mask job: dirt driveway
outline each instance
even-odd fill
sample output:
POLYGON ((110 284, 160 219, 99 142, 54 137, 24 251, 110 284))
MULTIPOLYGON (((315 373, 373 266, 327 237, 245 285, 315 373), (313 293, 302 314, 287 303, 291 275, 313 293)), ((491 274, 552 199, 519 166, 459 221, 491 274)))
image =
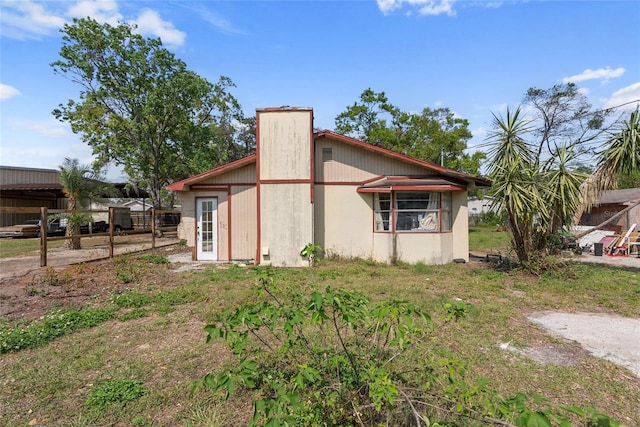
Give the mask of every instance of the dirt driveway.
MULTIPOLYGON (((6 280, 22 277, 52 267, 58 269, 74 264, 104 259, 108 259, 109 255, 109 247, 105 244, 101 245, 89 246, 78 250, 69 250, 61 248, 52 249, 48 251, 47 262, 47 267, 40 267, 40 255, 30 256, 9 257, 0 259, 0 287, 6 280)), ((137 238, 130 238, 127 243, 114 246, 114 255, 137 252, 151 249, 151 242, 149 237, 145 235, 137 238)), ((178 238, 156 238, 155 246, 159 248, 178 244, 178 238)))

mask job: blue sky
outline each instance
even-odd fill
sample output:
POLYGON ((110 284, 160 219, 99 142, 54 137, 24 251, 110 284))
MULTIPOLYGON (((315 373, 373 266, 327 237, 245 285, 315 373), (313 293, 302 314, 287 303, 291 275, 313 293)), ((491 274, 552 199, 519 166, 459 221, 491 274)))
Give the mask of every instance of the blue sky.
MULTIPOLYGON (((103 23, 136 22, 139 32, 148 37, 160 37, 166 47, 187 63, 188 68, 215 83, 220 75, 230 77, 237 86, 232 91, 248 116, 258 108, 285 106, 313 107, 316 128, 334 129, 334 118, 357 100, 364 89, 384 91, 393 104, 406 111, 419 111, 426 107, 446 107, 469 121, 474 136, 469 146, 482 144, 494 113, 503 113, 507 106, 516 107, 529 87, 547 88, 571 80, 584 91, 595 108, 609 107, 640 100, 640 3, 636 1, 481 1, 465 0, 253 1, 142 1, 108 0, 58 1, 0 0, 0 161, 1 165, 57 169, 65 157, 77 158, 86 165, 92 162, 91 149, 64 123, 58 122, 50 112, 61 103, 78 98, 79 87, 54 74, 49 64, 57 59, 61 45, 60 27, 74 17, 90 16, 103 23)), ((111 167, 106 177, 120 181, 120 171, 111 167)), ((625 106, 629 110, 636 108, 634 103, 625 106)))

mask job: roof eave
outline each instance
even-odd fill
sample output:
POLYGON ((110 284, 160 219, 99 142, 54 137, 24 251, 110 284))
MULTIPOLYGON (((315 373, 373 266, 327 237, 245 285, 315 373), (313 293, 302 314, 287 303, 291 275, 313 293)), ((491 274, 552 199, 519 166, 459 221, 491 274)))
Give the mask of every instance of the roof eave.
POLYGON ((165 187, 170 191, 184 191, 187 186, 197 183, 201 181, 227 172, 236 169, 243 167, 256 161, 256 155, 254 154, 243 158, 199 174, 180 181, 175 182, 165 187))

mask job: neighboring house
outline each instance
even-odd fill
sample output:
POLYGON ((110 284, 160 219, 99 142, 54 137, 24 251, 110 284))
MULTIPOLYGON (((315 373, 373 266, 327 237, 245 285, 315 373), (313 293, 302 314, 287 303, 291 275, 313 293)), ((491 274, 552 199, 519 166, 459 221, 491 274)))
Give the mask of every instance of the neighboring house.
MULTIPOLYGON (((604 191, 596 204, 589 210, 583 213, 579 225, 588 226, 596 226, 640 200, 640 188, 632 188, 630 189, 625 189, 604 191)), ((640 225, 640 206, 636 206, 620 216, 617 220, 615 220, 605 228, 621 232, 628 230, 634 223, 640 225)))
POLYGON ((381 262, 402 261, 412 263, 445 264, 457 259, 468 260, 468 228, 467 191, 491 186, 487 179, 475 177, 365 143, 327 130, 313 133, 313 109, 284 107, 257 110, 256 154, 169 185, 168 190, 176 191, 182 203, 182 220, 177 233, 193 248, 194 260, 252 260, 257 264, 280 266, 305 266, 308 262, 300 256, 300 252, 309 242, 321 246, 330 254, 345 257, 369 258, 381 262))
POLYGON ((474 197, 469 197, 468 202, 468 207, 469 215, 478 215, 487 213, 492 212, 497 212, 498 208, 496 204, 494 204, 494 198, 489 196, 483 196, 482 198, 474 197))

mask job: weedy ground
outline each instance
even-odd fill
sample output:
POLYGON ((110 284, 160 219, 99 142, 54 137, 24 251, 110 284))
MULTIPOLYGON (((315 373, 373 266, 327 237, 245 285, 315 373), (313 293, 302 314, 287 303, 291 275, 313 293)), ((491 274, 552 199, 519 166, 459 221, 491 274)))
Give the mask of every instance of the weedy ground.
MULTIPOLYGON (((245 426, 252 416, 251 394, 242 392, 228 401, 204 389, 191 395, 193 383, 222 366, 230 355, 220 342, 205 343, 204 328, 221 310, 256 300, 255 287, 256 274, 250 267, 212 265, 202 271, 183 271, 167 261, 168 251, 119 257, 109 261, 79 265, 38 278, 21 278, 22 293, 0 302, 39 308, 24 316, 16 314, 0 319, 0 360, 0 425, 95 426, 245 426)), ((433 339, 442 355, 453 355, 467 366, 469 377, 487 377, 494 388, 507 397, 519 391, 544 395, 557 404, 590 404, 630 426, 638 426, 640 380, 625 369, 589 355, 576 344, 559 340, 526 320, 526 313, 542 310, 601 312, 640 318, 640 272, 576 263, 537 277, 479 262, 438 266, 419 265, 382 265, 366 260, 323 259, 312 268, 280 270, 281 281, 306 289, 314 285, 340 287, 359 291, 374 299, 400 298, 410 300, 431 315, 436 325, 433 339), (466 316, 456 322, 443 323, 447 302, 462 301, 470 305, 466 316), (501 342, 523 349, 539 349, 549 357, 536 359, 500 349, 501 342)), ((507 253, 508 234, 480 228, 470 233, 471 249, 478 252, 507 253)))

